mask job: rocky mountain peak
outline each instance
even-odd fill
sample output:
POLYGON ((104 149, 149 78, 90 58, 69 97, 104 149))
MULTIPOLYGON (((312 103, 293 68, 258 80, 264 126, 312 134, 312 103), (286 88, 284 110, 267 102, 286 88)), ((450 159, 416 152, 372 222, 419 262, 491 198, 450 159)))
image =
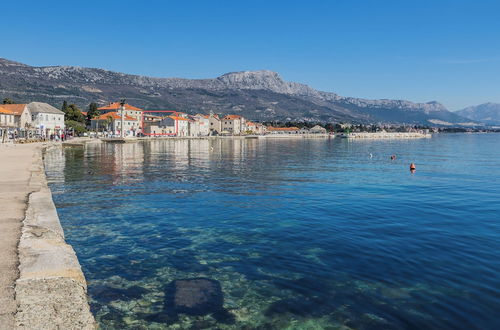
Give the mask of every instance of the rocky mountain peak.
POLYGON ((284 80, 278 73, 266 70, 231 72, 212 79, 157 78, 127 74, 100 69, 71 66, 57 66, 35 67, 0 58, 0 97, 10 97, 19 101, 30 102, 37 100, 59 106, 62 99, 85 107, 91 102, 97 101, 103 103, 114 101, 124 96, 134 100, 135 105, 148 109, 158 109, 165 108, 186 111, 230 113, 236 113, 255 120, 265 120, 281 118, 308 121, 388 122, 404 123, 425 123, 435 119, 444 122, 461 122, 465 119, 447 111, 443 105, 437 102, 417 103, 401 100, 372 100, 341 96, 334 93, 319 91, 304 84, 284 80))
POLYGON ((3 67, 27 67, 27 65, 17 62, 5 59, 6 58, 0 58, 0 66, 3 67))

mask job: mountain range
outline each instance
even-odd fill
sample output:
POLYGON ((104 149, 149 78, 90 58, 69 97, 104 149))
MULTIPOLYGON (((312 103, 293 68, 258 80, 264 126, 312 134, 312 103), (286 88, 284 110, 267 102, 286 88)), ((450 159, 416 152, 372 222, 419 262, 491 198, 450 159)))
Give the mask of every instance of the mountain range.
POLYGON ((500 103, 485 103, 480 105, 468 107, 461 110, 456 111, 455 113, 463 117, 468 118, 474 121, 478 121, 484 123, 488 125, 500 125, 500 103))
POLYGON ((100 69, 69 66, 58 66, 36 67, 0 58, 0 98, 8 97, 18 102, 40 101, 48 103, 59 108, 64 100, 76 104, 84 110, 90 102, 104 104, 124 98, 131 104, 147 110, 157 110, 164 109, 182 111, 190 113, 207 113, 238 114, 250 119, 261 121, 280 120, 326 122, 381 123, 440 125, 473 125, 470 120, 448 110, 439 102, 418 103, 402 100, 372 100, 341 96, 331 92, 318 91, 306 85, 283 80, 278 73, 266 70, 254 71, 233 72, 211 79, 158 78, 127 74, 100 69))

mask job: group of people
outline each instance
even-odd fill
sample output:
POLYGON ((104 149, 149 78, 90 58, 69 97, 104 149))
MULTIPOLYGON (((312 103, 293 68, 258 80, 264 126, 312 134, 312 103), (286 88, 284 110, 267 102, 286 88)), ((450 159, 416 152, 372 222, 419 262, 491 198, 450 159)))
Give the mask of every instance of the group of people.
POLYGON ((63 133, 59 134, 50 134, 49 138, 51 142, 52 141, 65 141, 67 139, 67 135, 63 133))

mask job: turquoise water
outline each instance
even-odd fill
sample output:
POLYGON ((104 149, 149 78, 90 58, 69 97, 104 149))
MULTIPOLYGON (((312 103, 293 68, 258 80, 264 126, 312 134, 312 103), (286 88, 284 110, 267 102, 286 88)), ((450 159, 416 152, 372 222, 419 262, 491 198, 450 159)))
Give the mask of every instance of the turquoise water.
POLYGON ((76 251, 88 281, 92 310, 102 329, 161 329, 169 327, 181 329, 430 329, 500 329, 500 134, 442 134, 429 139, 382 141, 348 141, 344 139, 236 140, 177 140, 130 144, 105 144, 51 151, 46 155, 46 171, 67 240, 76 251), (173 281, 200 277, 219 282, 223 297, 224 319, 205 309, 194 315, 170 312, 168 299, 173 281), (408 171, 411 161, 418 167, 415 173, 408 171), (391 153, 398 155, 395 161, 390 160, 391 153))

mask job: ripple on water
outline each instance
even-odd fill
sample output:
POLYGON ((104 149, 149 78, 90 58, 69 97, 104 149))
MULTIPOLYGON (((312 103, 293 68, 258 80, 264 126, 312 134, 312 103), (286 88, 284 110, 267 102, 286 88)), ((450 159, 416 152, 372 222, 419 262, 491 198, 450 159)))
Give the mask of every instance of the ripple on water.
POLYGON ((45 158, 47 175, 67 239, 75 248, 87 278, 92 310, 102 329, 164 329, 168 326, 183 329, 226 329, 451 328, 498 328, 500 263, 499 187, 494 178, 500 177, 500 154, 491 151, 498 147, 499 135, 456 135, 450 134, 417 141, 284 140, 280 141, 244 140, 184 140, 118 145, 89 145, 83 150, 49 151, 45 158), (197 294, 202 307, 192 313, 173 304, 177 280, 207 278, 206 286, 197 294), (413 175, 408 172, 409 162, 416 162, 418 169, 413 175), (391 153, 398 156, 396 162, 388 160, 391 153))

